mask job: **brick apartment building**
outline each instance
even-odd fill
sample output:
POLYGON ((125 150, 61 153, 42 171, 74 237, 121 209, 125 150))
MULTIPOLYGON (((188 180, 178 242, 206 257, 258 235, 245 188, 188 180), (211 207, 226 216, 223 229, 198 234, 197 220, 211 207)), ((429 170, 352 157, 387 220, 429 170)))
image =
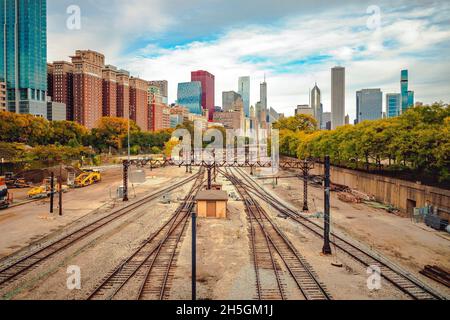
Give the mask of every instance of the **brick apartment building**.
POLYGON ((119 70, 116 76, 117 86, 117 105, 116 103, 117 111, 117 117, 127 118, 129 117, 130 95, 130 74, 124 70, 119 70))
POLYGON ((130 100, 129 104, 130 106, 130 118, 140 127, 142 131, 148 131, 149 108, 148 95, 148 88, 149 86, 147 81, 135 77, 131 77, 129 81, 130 85, 130 100))
POLYGON ((103 105, 102 100, 103 90, 102 71, 105 65, 105 56, 97 52, 89 50, 77 50, 75 56, 71 57, 74 66, 73 87, 73 98, 74 104, 73 111, 74 121, 79 123, 90 129, 96 127, 102 116, 103 110, 103 105))
POLYGON ((48 66, 48 94, 54 102, 60 103, 64 103, 66 106, 66 120, 73 121, 73 79, 74 67, 72 63, 64 61, 56 61, 48 66))
POLYGON ((6 83, 4 82, 0 82, 0 111, 5 111, 7 110, 6 101, 6 83))
POLYGON ((48 95, 53 102, 66 104, 67 120, 75 121, 91 129, 97 126, 102 116, 113 117, 131 118, 143 131, 164 129, 170 127, 170 110, 165 102, 167 91, 167 81, 154 81, 152 87, 147 81, 134 77, 130 77, 130 73, 124 70, 118 70, 115 66, 105 65, 105 55, 89 50, 77 50, 71 62, 57 61, 47 65, 47 71, 48 95), (152 103, 153 99, 149 96, 151 92, 157 99, 152 103))
POLYGON ((170 128, 170 107, 162 103, 158 103, 154 101, 151 101, 149 107, 149 131, 153 131, 153 132, 161 130, 170 128))
POLYGON ((53 97, 53 80, 54 68, 53 64, 49 63, 47 63, 47 96, 49 97, 53 97))
POLYGON ((102 70, 102 90, 103 94, 102 106, 103 104, 102 111, 102 115, 105 117, 116 117, 117 115, 117 68, 113 66, 109 65, 102 70))

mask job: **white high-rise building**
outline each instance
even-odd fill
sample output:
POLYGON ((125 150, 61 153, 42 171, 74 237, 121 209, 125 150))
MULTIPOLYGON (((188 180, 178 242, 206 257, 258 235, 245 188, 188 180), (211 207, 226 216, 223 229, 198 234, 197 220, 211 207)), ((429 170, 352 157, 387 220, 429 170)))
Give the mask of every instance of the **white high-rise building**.
POLYGON ((311 107, 313 110, 313 115, 314 117, 317 121, 319 128, 321 125, 322 121, 323 107, 321 101, 321 92, 316 83, 315 86, 312 90, 311 92, 310 103, 311 107))
POLYGON ((250 117, 250 79, 249 75, 244 77, 240 77, 238 81, 238 92, 241 96, 243 100, 244 106, 245 117, 250 117))
POLYGON ((331 71, 331 101, 332 123, 332 129, 345 125, 345 67, 334 67, 331 71))

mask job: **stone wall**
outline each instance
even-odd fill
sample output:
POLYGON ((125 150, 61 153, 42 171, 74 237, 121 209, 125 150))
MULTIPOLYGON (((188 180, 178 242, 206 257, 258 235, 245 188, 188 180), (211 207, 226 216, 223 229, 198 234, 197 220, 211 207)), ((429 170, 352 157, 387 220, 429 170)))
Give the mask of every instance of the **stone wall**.
MULTIPOLYGON (((331 179, 333 183, 344 185, 376 197, 377 201, 387 204, 390 204, 400 209, 401 212, 411 216, 413 212, 413 207, 423 207, 430 204, 438 208, 439 215, 444 219, 450 220, 450 190, 441 189, 412 182, 363 172, 335 167, 331 167, 331 179)), ((322 164, 316 164, 312 174, 323 175, 324 169, 322 164)))

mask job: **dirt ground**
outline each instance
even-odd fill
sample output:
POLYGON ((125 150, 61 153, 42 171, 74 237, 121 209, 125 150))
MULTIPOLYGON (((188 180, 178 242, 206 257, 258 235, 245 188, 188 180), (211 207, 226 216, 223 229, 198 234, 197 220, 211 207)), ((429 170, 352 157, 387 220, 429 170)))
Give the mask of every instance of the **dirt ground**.
MULTIPOLYGON (((122 168, 117 166, 102 169, 102 181, 94 185, 79 189, 73 189, 63 195, 63 217, 58 216, 58 197, 55 197, 55 214, 49 215, 50 199, 45 199, 0 211, 0 258, 10 255, 44 237, 49 237, 56 232, 88 215, 92 216, 122 206, 123 202, 115 196, 117 187, 123 184, 122 179, 122 168)), ((130 185, 129 195, 131 201, 135 198, 157 189, 163 188, 175 178, 183 178, 185 174, 185 169, 177 168, 164 168, 157 170, 146 170, 147 181, 143 184, 130 185)), ((16 200, 19 196, 26 197, 27 189, 12 189, 16 200)))
MULTIPOLYGON (((376 209, 364 204, 352 204, 340 201, 335 193, 331 193, 331 225, 332 231, 346 236, 361 243, 412 273, 415 276, 444 293, 450 296, 450 289, 443 286, 419 274, 425 265, 437 265, 450 270, 450 239, 445 233, 436 231, 421 224, 413 223, 410 219, 397 216, 380 209, 376 209)), ((302 208, 303 202, 303 181, 297 178, 279 179, 279 184, 274 188, 271 180, 256 180, 268 190, 273 192, 282 199, 292 204, 297 208, 302 208)), ((311 213, 323 212, 324 192, 322 188, 309 186, 309 207, 311 213)), ((284 172, 280 175, 290 175, 294 172, 284 172)), ((323 219, 317 219, 317 223, 323 223, 323 219)))
MULTIPOLYGON (((143 240, 147 238, 163 224, 177 208, 193 183, 189 183, 171 193, 172 203, 163 205, 159 199, 143 206, 131 214, 112 223, 99 232, 92 234, 63 252, 49 259, 17 283, 1 290, 0 299, 86 299, 89 293, 98 285, 102 278, 135 250, 143 240), (68 266, 80 266, 82 278, 82 290, 68 290, 66 284, 68 266)), ((449 269, 450 245, 445 236, 422 225, 417 225, 406 219, 360 204, 350 204, 339 201, 337 195, 332 193, 332 230, 364 243, 449 296, 450 291, 417 273, 425 264, 436 264, 449 269)), ((250 300, 256 298, 256 280, 252 263, 247 219, 243 203, 230 198, 227 219, 198 219, 197 238, 197 278, 198 298, 204 300, 221 299, 226 300, 239 299, 250 300)), ((122 184, 122 174, 119 167, 103 168, 103 181, 99 184, 82 189, 72 190, 64 196, 64 215, 43 219, 48 210, 48 200, 35 202, 0 212, 0 253, 3 257, 26 247, 21 254, 105 214, 113 208, 118 208, 124 204, 114 198, 116 187, 122 184)), ((379 291, 369 291, 367 287, 367 270, 349 257, 341 255, 327 257, 321 256, 322 242, 308 231, 292 220, 281 218, 275 210, 259 201, 301 254, 309 263, 335 299, 406 299, 408 298, 386 282, 379 291), (332 262, 342 263, 342 268, 330 266, 332 262)), ((173 300, 191 299, 191 224, 190 224, 178 249, 179 253, 173 273, 173 279, 169 285, 169 298, 173 300)), ((188 176, 183 168, 164 168, 146 172, 147 182, 131 189, 131 196, 138 198, 188 176)), ((300 208, 303 194, 302 183, 298 178, 280 180, 277 187, 258 181, 274 195, 300 208)), ((323 211, 323 190, 310 186, 311 197, 310 206, 311 212, 323 211)), ((227 192, 238 194, 230 182, 219 176, 217 181, 227 192)), ((135 299, 135 293, 127 290, 117 298, 135 299)))
MULTIPOLYGON (((170 213, 174 212, 176 208, 184 197, 192 184, 192 182, 170 193, 172 201, 170 204, 161 203, 161 199, 157 199, 139 208, 131 214, 117 220, 102 229, 102 232, 92 234, 60 254, 56 255, 42 264, 34 271, 2 291, 0 295, 0 299, 86 299, 89 293, 100 282, 102 278, 135 250, 144 239, 148 237, 170 218, 170 213), (68 290, 66 283, 68 275, 66 270, 70 266, 76 266, 80 268, 82 279, 82 290, 68 290)), ((183 171, 171 168, 170 170, 162 169, 153 172, 147 182, 139 186, 135 186, 136 190, 136 196, 140 197, 154 189, 160 189, 167 186, 167 180, 174 181, 186 178, 183 171), (155 178, 151 178, 154 174, 155 178)), ((96 213, 87 215, 76 223, 64 228, 65 232, 78 228, 80 223, 86 223, 102 213, 96 213)), ((131 292, 128 297, 120 298, 134 298, 131 292)))
MULTIPOLYGON (((205 300, 250 300, 256 297, 256 280, 253 267, 251 263, 251 255, 247 230, 248 223, 243 203, 239 201, 230 200, 228 207, 228 219, 199 219, 197 229, 197 279, 198 299, 205 300)), ((180 248, 180 255, 178 259, 178 265, 175 272, 170 299, 174 300, 191 299, 191 293, 191 241, 192 225, 190 224, 187 234, 180 248)), ((225 191, 230 192, 235 192, 234 187, 225 179, 218 177, 217 183, 222 184, 225 191)))

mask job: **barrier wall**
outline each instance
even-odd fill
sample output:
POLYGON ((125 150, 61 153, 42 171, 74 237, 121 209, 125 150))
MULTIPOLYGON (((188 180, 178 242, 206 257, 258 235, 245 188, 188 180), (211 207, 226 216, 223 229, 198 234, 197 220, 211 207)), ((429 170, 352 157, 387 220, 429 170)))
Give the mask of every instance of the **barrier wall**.
MULTIPOLYGON (((441 189, 412 182, 368 173, 336 167, 331 167, 331 179, 333 183, 344 185, 373 196, 380 202, 393 205, 403 213, 412 216, 414 207, 424 207, 428 204, 438 208, 438 213, 443 219, 450 220, 450 190, 441 189)), ((322 164, 316 164, 312 174, 323 175, 324 169, 322 164)))

